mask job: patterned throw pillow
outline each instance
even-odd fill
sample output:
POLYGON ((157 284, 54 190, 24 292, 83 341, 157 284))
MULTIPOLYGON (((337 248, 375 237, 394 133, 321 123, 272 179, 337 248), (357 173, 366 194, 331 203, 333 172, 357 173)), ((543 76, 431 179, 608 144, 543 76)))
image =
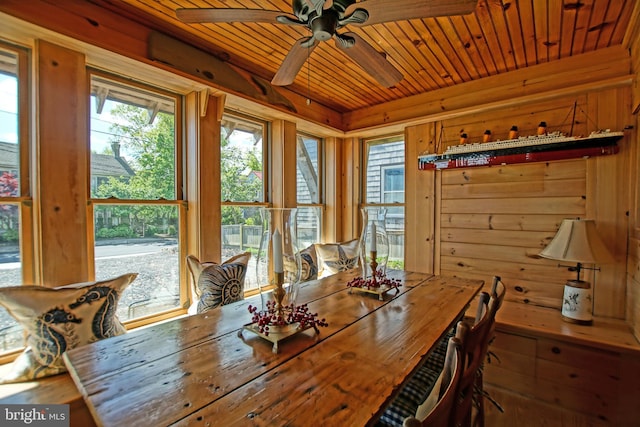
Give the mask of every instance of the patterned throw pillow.
POLYGON ((197 300, 189 309, 189 314, 202 313, 216 307, 238 301, 243 299, 244 295, 244 282, 246 274, 248 261, 252 255, 248 252, 235 256, 220 264, 212 262, 206 262, 202 263, 195 257, 191 255, 187 257, 187 262, 195 287, 195 292, 197 300))
MULTIPOLYGON (((318 279, 318 265, 315 247, 313 244, 299 252, 300 256, 301 268, 300 282, 318 279)), ((292 257, 284 257, 284 270, 289 271, 293 270, 294 261, 293 261, 292 257)))
POLYGON ((122 293, 131 282, 136 278, 138 274, 126 274, 110 280, 69 285, 56 288, 50 288, 39 286, 19 286, 0 288, 0 303, 27 332, 27 347, 15 360, 6 375, 0 379, 0 383, 6 383, 26 381, 67 372, 61 355, 67 350, 113 336, 124 334, 127 330, 117 317, 117 304, 122 293))
POLYGON ((342 271, 348 270, 357 267, 359 256, 359 240, 355 239, 350 241, 338 243, 319 244, 315 244, 317 255, 319 262, 319 277, 325 277, 336 273, 342 271))

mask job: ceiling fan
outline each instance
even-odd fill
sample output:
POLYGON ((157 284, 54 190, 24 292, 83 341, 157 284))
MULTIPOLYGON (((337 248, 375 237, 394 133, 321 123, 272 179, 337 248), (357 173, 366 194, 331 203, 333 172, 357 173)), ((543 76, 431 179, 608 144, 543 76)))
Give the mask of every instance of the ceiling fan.
POLYGON ((216 23, 251 22, 306 26, 311 32, 311 36, 299 39, 291 48, 273 79, 272 84, 279 86, 285 86, 292 83, 308 56, 321 41, 326 41, 335 36, 335 46, 340 49, 384 87, 392 87, 404 77, 381 53, 354 32, 337 32, 347 25, 363 26, 393 21, 468 14, 474 11, 478 0, 368 0, 357 2, 353 0, 292 0, 292 14, 278 11, 259 9, 219 8, 182 8, 176 10, 177 18, 186 23, 216 23))

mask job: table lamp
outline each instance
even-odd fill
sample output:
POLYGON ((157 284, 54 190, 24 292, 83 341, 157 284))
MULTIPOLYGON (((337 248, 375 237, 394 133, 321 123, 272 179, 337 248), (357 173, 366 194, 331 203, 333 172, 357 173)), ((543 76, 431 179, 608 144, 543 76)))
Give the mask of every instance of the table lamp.
POLYGON ((582 219, 564 219, 553 239, 539 255, 545 258, 571 263, 576 263, 576 266, 559 264, 559 266, 568 267, 569 271, 576 271, 576 279, 566 281, 562 305, 562 315, 563 319, 570 322, 588 325, 592 324, 593 316, 593 301, 592 288, 589 282, 580 279, 580 273, 583 269, 599 271, 597 267, 584 267, 583 264, 612 263, 614 259, 598 235, 594 221, 582 219))

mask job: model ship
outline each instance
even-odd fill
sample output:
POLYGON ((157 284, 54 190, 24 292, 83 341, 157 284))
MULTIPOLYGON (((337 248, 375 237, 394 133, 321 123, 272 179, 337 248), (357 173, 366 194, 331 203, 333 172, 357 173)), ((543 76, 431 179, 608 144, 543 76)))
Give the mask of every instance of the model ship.
POLYGON ((588 137, 568 136, 560 132, 553 132, 493 142, 471 143, 448 147, 443 154, 425 154, 419 156, 419 170, 428 170, 511 164, 517 163, 556 160, 614 154, 619 150, 617 143, 625 134, 620 131, 606 130, 592 132, 588 137))

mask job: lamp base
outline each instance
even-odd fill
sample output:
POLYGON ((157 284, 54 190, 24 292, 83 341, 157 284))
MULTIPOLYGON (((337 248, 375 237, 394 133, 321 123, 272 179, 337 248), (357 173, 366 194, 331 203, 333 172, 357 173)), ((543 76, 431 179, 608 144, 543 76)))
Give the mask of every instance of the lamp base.
POLYGON ((573 323, 585 325, 591 325, 593 321, 592 311, 593 305, 592 289, 589 282, 578 280, 570 280, 565 283, 562 307, 562 316, 563 320, 573 323))

